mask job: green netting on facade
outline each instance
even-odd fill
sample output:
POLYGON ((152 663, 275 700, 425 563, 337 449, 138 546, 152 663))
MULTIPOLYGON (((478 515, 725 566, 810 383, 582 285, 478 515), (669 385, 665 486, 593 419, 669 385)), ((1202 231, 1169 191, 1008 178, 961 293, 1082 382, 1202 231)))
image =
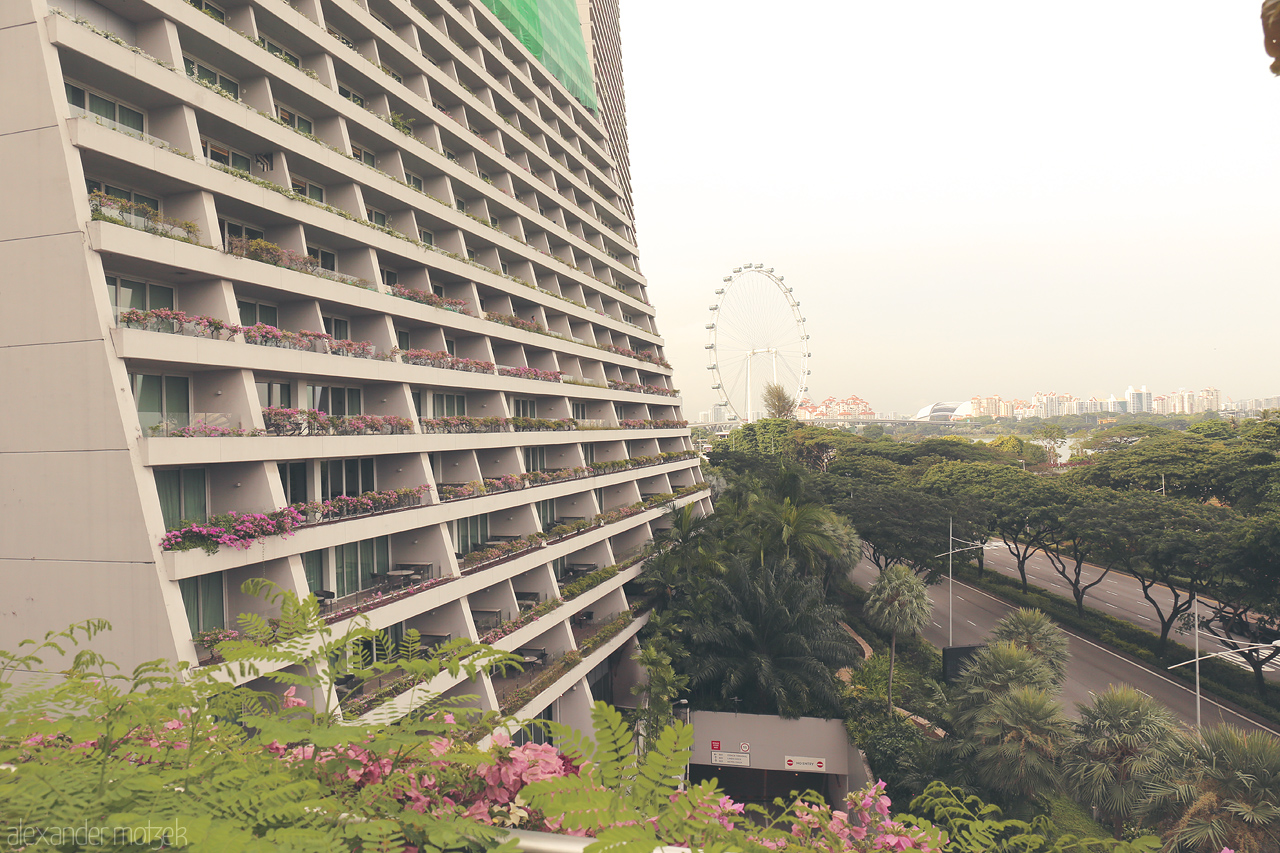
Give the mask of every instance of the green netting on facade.
POLYGON ((590 63, 587 53, 575 0, 481 0, 521 42, 578 100, 590 109, 597 109, 597 103, 590 63))

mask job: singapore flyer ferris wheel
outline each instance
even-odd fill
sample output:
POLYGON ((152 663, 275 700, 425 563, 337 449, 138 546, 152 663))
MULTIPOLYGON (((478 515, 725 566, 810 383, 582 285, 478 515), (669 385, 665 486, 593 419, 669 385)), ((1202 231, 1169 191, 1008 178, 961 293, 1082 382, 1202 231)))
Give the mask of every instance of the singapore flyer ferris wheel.
POLYGON ((762 413, 761 392, 766 383, 777 383, 798 400, 807 390, 810 355, 804 317, 790 287, 784 283, 784 278, 762 264, 746 264, 735 268, 716 291, 716 302, 710 306, 711 320, 706 326, 710 336, 706 345, 713 388, 731 417, 746 422, 762 413))

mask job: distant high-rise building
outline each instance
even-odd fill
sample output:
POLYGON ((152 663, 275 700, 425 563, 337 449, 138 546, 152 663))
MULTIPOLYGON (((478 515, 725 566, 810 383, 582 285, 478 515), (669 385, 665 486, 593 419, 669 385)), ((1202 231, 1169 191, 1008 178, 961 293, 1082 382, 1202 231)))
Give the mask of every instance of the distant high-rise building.
POLYGON ((1153 412, 1153 395, 1144 384, 1139 392, 1134 390, 1133 386, 1129 386, 1125 393, 1125 401, 1127 405, 1127 412, 1132 413, 1153 412))

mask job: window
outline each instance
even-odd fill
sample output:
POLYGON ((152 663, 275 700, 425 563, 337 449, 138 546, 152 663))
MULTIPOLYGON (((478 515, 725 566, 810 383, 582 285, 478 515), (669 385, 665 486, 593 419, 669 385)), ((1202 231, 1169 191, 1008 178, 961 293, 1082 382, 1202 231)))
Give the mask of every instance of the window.
POLYGON ((593 490, 593 493, 596 499, 600 511, 605 511, 605 505, 603 497, 604 493, 603 488, 598 488, 593 490))
POLYGON ((352 594, 375 585, 377 581, 374 574, 385 574, 390 568, 389 539, 385 536, 372 539, 335 546, 335 566, 336 594, 340 597, 352 594))
MULTIPOLYGON (((444 149, 444 153, 447 159, 452 162, 456 162, 458 158, 455 153, 448 149, 444 149)), ((443 108, 439 108, 443 110, 443 108)))
POLYGON ((434 234, 427 230, 420 230, 419 237, 421 242, 429 246, 434 246, 434 234))
POLYGON ((276 106, 278 119, 285 125, 308 134, 313 134, 313 124, 311 120, 287 108, 277 104, 276 106))
POLYGON ((546 470, 546 453, 544 447, 526 447, 524 450, 524 459, 526 471, 542 471, 546 470))
POLYGON ((383 284, 388 287, 392 287, 398 284, 398 275, 397 271, 385 268, 380 269, 383 284))
MULTIPOLYGON (((407 330, 399 329, 395 329, 396 345, 400 350, 408 350, 412 348, 410 334, 407 330)), ((419 392, 412 392, 416 394, 419 392)))
POLYGON ((354 497, 366 492, 375 491, 374 458, 362 458, 321 460, 320 465, 320 500, 327 500, 339 495, 354 497))
POLYGON ((511 400, 512 415, 518 417, 537 418, 537 403, 535 399, 517 398, 511 400))
POLYGON ((587 404, 579 402, 573 402, 571 405, 571 417, 576 420, 587 420, 587 404))
POLYGON ((338 82, 338 91, 340 96, 349 100, 358 106, 365 107, 365 100, 363 96, 338 82))
POLYGON ((508 264, 504 261, 499 260, 499 264, 500 270, 504 275, 509 274, 509 269, 508 264))
POLYGON ((335 317, 325 316, 323 318, 324 329, 326 333, 339 340, 350 340, 349 322, 344 319, 335 317))
POLYGON ((190 422, 190 378, 183 376, 130 374, 130 380, 136 403, 140 424, 144 429, 166 423, 176 427, 187 427, 190 422))
POLYGON ((555 504, 555 499, 546 499, 548 500, 538 501, 535 505, 541 530, 545 532, 553 526, 556 517, 555 504))
POLYGON ((339 31, 331 27, 327 27, 328 32, 338 40, 348 47, 354 49, 355 46, 352 40, 339 31))
POLYGON ((302 503, 308 500, 308 468, 310 463, 303 461, 278 462, 278 470, 285 496, 286 504, 302 503))
POLYGON ((381 65, 380 68, 397 83, 403 83, 403 79, 402 75, 385 65, 381 65))
POLYGON ((325 563, 326 549, 307 552, 302 555, 303 565, 309 591, 313 593, 324 588, 325 563))
POLYGON ((238 300, 237 305, 240 318, 240 324, 244 326, 252 326, 260 323, 276 327, 279 326, 277 307, 269 304, 243 300, 238 300))
POLYGON ((452 356, 456 356, 456 342, 452 339, 446 338, 445 343, 446 351, 452 356))
MULTIPOLYGON (((435 284, 432 284, 431 287, 432 292, 437 296, 444 297, 445 294, 443 286, 435 284)), ((452 355, 452 350, 450 350, 450 351, 452 355)))
POLYGON ((259 40, 259 44, 269 52, 296 68, 300 66, 298 57, 278 44, 262 36, 259 40))
POLYGON ((433 394, 433 417, 438 418, 443 417, 466 416, 466 396, 451 394, 433 394))
POLYGON ((193 637, 203 631, 226 627, 223 582, 223 572, 216 572, 198 577, 179 579, 179 586, 191 631, 193 637))
POLYGON ((450 523, 453 533, 455 552, 459 555, 464 555, 484 545, 489 537, 489 524, 488 515, 484 514, 456 520, 450 523))
POLYGON ((184 522, 206 522, 208 517, 206 468, 189 468, 185 469, 159 469, 154 472, 156 485, 166 530, 176 529, 184 522))
MULTIPOLYGON (((413 173, 405 172, 406 183, 415 190, 422 192, 424 188, 423 179, 419 176, 413 173)), ((424 242, 428 242, 425 239, 424 242)))
POLYGON ((142 133, 144 129, 144 116, 142 112, 123 105, 116 100, 70 83, 64 83, 67 99, 70 105, 113 122, 124 128, 142 133))
POLYGON ((324 203, 324 187, 299 177, 293 177, 291 180, 291 187, 294 192, 301 196, 306 197, 318 202, 324 203))
POLYGON ((256 387, 261 407, 273 407, 292 408, 292 385, 288 382, 265 380, 256 382, 256 387))
POLYGON ((376 158, 372 151, 352 143, 352 156, 357 160, 371 167, 376 167, 376 158))
POLYGON ((620 420, 625 419, 626 417, 624 404, 619 402, 614 402, 615 416, 620 420))
POLYGON ((471 249, 467 249, 466 252, 468 260, 474 261, 476 258, 476 252, 471 249))
POLYGON ((484 181, 492 183, 491 178, 486 172, 480 171, 479 175, 484 181))
POLYGON ((222 144, 202 138, 201 142, 203 155, 210 161, 224 165, 236 170, 247 173, 251 172, 251 160, 247 155, 230 148, 222 144))
POLYGON ((324 386, 308 385, 308 402, 310 408, 333 415, 350 415, 362 413, 362 396, 361 389, 324 386))
POLYGON ((553 708, 554 702, 541 711, 536 717, 532 718, 520 729, 511 735, 511 745, 516 746, 522 746, 529 743, 540 744, 553 744, 554 739, 547 726, 539 723, 544 720, 549 722, 554 720, 553 708))
POLYGON ((86 188, 89 193, 98 192, 103 192, 108 196, 145 205, 158 212, 160 211, 160 200, 128 189, 108 185, 95 179, 86 179, 86 188))
POLYGON ((106 278, 109 300, 112 307, 118 310, 136 309, 141 310, 152 310, 160 308, 173 309, 175 305, 173 288, 160 285, 139 282, 108 275, 106 278))
POLYGON ((235 79, 228 77, 217 70, 209 67, 200 62, 184 56, 184 64, 187 75, 211 86, 221 89, 238 100, 240 93, 239 84, 235 79))
POLYGON ((387 220, 385 212, 369 207, 367 209, 368 217, 368 221, 377 226, 386 228, 387 220))
POLYGON ((413 390, 411 393, 411 397, 415 412, 417 417, 423 417, 423 395, 421 391, 417 390, 413 390))
POLYGON ((466 212, 467 205, 465 200, 461 198, 457 198, 455 202, 456 209, 461 212, 466 212))
POLYGON ((219 218, 219 227, 223 237, 224 246, 229 246, 231 239, 235 238, 249 241, 265 239, 265 233, 260 229, 241 223, 226 220, 219 218))
POLYGON ((582 446, 584 461, 587 466, 591 466, 595 464, 596 458, 596 448, 595 444, 584 444, 582 446))
POLYGON ((336 257, 334 253, 317 247, 306 246, 306 254, 316 260, 320 268, 331 271, 336 271, 336 257))
POLYGON ((225 23, 225 14, 222 9, 208 2, 208 0, 187 0, 192 6, 204 12, 216 20, 221 23, 225 23))
POLYGON ((632 325, 636 325, 635 320, 633 315, 623 313, 622 317, 623 321, 627 323, 632 325))

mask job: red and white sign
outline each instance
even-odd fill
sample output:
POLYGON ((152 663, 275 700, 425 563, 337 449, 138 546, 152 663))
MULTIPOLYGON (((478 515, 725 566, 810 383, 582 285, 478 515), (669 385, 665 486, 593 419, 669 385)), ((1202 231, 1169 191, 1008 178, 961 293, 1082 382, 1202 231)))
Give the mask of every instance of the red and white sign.
POLYGON ((740 745, 740 752, 745 754, 750 752, 750 744, 746 742, 742 742, 740 745))
POLYGON ((784 761, 786 768, 793 771, 808 771, 827 772, 828 763, 824 758, 797 756, 785 756, 784 761))
POLYGON ((716 751, 721 751, 721 741, 717 740, 713 740, 711 743, 711 750, 716 751))

